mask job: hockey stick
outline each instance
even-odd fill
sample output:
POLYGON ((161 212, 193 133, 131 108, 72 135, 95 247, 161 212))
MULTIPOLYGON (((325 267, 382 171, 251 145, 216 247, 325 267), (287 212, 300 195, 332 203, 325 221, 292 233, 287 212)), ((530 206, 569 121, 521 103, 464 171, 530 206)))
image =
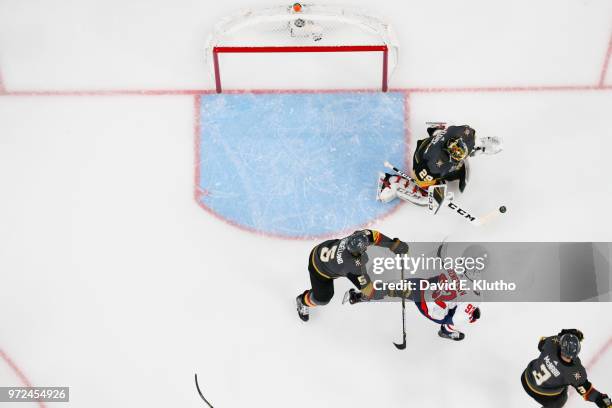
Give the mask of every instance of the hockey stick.
MULTIPOLYGON (((481 226, 489 222, 498 216, 506 212, 506 207, 502 205, 498 210, 491 211, 483 216, 474 216, 469 211, 462 208, 454 201, 448 201, 446 206, 454 212, 459 215, 471 224, 477 226, 481 226)), ((409 180, 416 184, 415 180, 404 172, 385 160, 384 166, 392 170, 400 176, 409 180)), ((418 187, 423 191, 428 192, 420 187, 418 187)), ((438 208, 439 209, 442 205, 442 201, 438 208)))
POLYGON ((501 206, 496 210, 491 211, 483 216, 476 216, 472 215, 469 211, 462 209, 456 202, 450 201, 447 203, 447 207, 457 214, 461 216, 472 225, 477 226, 481 226, 486 224, 496 218, 501 214, 506 212, 506 206, 501 206))
MULTIPOLYGON (((416 185, 416 181, 410 176, 398 168, 394 166, 389 162, 385 160, 384 165, 385 167, 390 169, 402 177, 407 179, 415 183, 416 185)), ((426 190, 422 188, 417 185, 417 187, 423 191, 423 192, 427 192, 426 190)))
POLYGON ((211 408, 213 408, 213 407, 206 399, 203 395, 200 389, 198 382, 197 373, 195 375, 195 383, 198 393, 204 402, 211 408))
MULTIPOLYGON (((404 350, 406 347, 406 334, 405 321, 406 323, 405 316, 405 292, 406 291, 402 290, 402 327, 403 339, 402 343, 398 344, 394 342, 395 347, 400 350, 404 350)), ((401 278, 403 284, 404 282, 404 269, 402 265, 401 272, 401 278)))

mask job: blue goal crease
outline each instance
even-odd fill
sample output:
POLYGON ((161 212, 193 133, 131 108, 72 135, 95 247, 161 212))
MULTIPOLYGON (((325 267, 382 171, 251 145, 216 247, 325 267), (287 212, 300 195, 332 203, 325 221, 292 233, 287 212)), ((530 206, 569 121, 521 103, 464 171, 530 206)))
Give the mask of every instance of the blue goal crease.
POLYGON ((325 235, 363 225, 389 212, 393 206, 375 202, 377 173, 383 170, 383 160, 400 163, 404 162, 405 142, 405 100, 402 92, 376 93, 341 92, 329 93, 201 95, 199 147, 199 189, 208 193, 200 198, 201 203, 228 221, 260 232, 293 237, 325 235))

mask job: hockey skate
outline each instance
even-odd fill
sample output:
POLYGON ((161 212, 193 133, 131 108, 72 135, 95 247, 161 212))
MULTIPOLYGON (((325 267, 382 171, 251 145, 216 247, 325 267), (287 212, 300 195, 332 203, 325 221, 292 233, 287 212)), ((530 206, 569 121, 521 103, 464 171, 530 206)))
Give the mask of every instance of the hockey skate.
POLYGON ((309 307, 302 302, 303 294, 301 294, 296 297, 296 301, 297 311, 299 316, 302 321, 307 322, 309 319, 309 307))
POLYGON ((441 327, 438 333, 439 336, 450 340, 459 341, 463 340, 465 338, 465 334, 459 331, 454 330, 450 330, 445 327, 447 325, 441 325, 441 327))

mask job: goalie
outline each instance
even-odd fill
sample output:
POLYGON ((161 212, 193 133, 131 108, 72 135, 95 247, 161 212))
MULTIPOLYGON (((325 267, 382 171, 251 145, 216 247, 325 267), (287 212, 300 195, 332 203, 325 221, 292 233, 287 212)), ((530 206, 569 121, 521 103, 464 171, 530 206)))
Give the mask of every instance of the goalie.
POLYGON ((468 125, 456 126, 448 126, 444 123, 431 123, 427 129, 429 137, 418 141, 413 158, 413 167, 410 179, 397 175, 382 173, 379 176, 377 200, 387 203, 398 197, 418 205, 427 205, 428 201, 427 189, 431 186, 443 184, 450 181, 459 180, 459 190, 463 193, 469 178, 469 171, 468 158, 481 154, 496 154, 502 150, 502 142, 500 138, 492 137, 476 138, 476 131, 468 125))

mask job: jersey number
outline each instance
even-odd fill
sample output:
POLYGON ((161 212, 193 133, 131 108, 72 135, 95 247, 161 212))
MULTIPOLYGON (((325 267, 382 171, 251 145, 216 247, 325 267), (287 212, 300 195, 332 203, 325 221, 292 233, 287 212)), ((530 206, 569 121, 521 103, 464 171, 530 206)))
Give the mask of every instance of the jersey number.
MULTIPOLYGON (((457 291, 453 290, 446 290, 442 291, 437 289, 432 294, 432 299, 442 307, 446 307, 443 302, 447 302, 452 301, 457 298, 457 291)), ((443 273, 441 273, 437 282, 445 285, 443 287, 447 285, 449 280, 447 276, 443 273)))
POLYGON ((330 248, 324 247, 321 249, 320 258, 322 262, 327 262, 331 259, 334 259, 336 252, 337 247, 335 244, 334 246, 330 248))
POLYGON ((540 368, 542 372, 538 372, 535 370, 533 370, 532 373, 534 379, 537 385, 540 386, 550 378, 551 378, 551 374, 544 364, 542 364, 540 368))
POLYGON ((419 173, 418 175, 421 181, 432 181, 433 179, 433 177, 432 176, 428 174, 426 169, 422 169, 419 173))

